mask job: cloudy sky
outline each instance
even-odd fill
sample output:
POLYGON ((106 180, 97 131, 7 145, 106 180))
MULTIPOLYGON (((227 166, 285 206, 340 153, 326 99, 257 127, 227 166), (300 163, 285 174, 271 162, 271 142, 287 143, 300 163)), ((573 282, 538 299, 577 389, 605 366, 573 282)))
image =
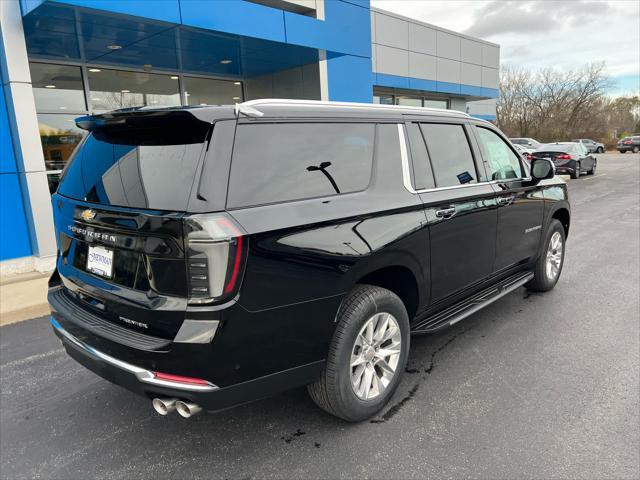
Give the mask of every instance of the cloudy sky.
POLYGON ((610 93, 616 95, 640 91, 640 0, 556 0, 518 1, 496 0, 491 1, 473 0, 371 0, 372 6, 410 17, 456 31, 479 37, 501 45, 501 62, 519 65, 528 68, 553 67, 570 69, 579 67, 588 62, 605 61, 609 75, 617 83, 610 93))

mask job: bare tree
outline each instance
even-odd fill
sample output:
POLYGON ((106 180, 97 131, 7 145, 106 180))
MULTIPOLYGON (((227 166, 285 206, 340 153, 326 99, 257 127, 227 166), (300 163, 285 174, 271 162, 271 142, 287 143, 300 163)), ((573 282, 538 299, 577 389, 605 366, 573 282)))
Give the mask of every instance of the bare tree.
MULTIPOLYGON (((497 107, 497 125, 511 136, 534 137, 542 141, 568 140, 572 138, 591 137, 605 140, 613 134, 608 124, 611 118, 610 112, 612 104, 606 93, 612 84, 605 72, 605 63, 593 63, 576 70, 561 70, 554 68, 546 68, 535 72, 508 65, 502 69, 500 84, 500 96, 497 107)), ((624 110, 626 104, 618 106, 624 110)))

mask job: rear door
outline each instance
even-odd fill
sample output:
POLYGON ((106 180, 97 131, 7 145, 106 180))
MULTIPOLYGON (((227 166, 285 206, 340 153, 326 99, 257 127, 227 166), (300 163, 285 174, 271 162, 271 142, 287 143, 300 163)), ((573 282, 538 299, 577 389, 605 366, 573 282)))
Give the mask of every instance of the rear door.
POLYGON ((539 188, 530 184, 528 174, 519 156, 511 147, 508 141, 497 130, 487 126, 476 125, 475 131, 490 178, 497 191, 498 219, 495 262, 493 271, 497 273, 526 262, 536 255, 542 231, 544 200, 539 188))
POLYGON ((77 151, 62 179, 53 201, 56 230, 59 249, 57 268, 65 287, 63 294, 78 305, 117 325, 158 337, 173 338, 183 321, 188 294, 188 283, 185 257, 183 219, 201 163, 210 126, 199 126, 184 122, 180 125, 170 124, 166 130, 157 124, 152 128, 127 127, 125 122, 118 127, 94 129, 77 151))
POLYGON ((432 303, 440 301, 472 284, 482 281, 491 274, 494 259, 497 218, 494 190, 487 181, 482 165, 476 163, 467 124, 434 122, 408 122, 406 126, 411 148, 416 188, 423 202, 430 230, 431 298, 432 303))

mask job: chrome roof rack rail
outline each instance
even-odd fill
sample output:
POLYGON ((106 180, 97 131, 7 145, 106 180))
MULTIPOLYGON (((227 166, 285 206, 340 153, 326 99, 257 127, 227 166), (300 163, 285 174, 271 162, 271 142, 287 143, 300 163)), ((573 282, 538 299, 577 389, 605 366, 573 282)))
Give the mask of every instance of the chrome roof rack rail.
POLYGON ((242 103, 235 103, 235 113, 237 117, 242 114, 248 117, 261 117, 265 114, 248 104, 250 102, 246 102, 242 103))
POLYGON ((330 101, 304 100, 281 99, 258 99, 246 101, 240 104, 236 104, 236 112, 239 105, 241 109, 250 108, 253 110, 260 105, 315 107, 351 108, 356 109, 360 108, 403 111, 412 111, 424 113, 432 112, 440 114, 444 113, 458 115, 466 117, 471 117, 468 113, 454 110, 423 107, 402 106, 367 103, 336 102, 330 101))

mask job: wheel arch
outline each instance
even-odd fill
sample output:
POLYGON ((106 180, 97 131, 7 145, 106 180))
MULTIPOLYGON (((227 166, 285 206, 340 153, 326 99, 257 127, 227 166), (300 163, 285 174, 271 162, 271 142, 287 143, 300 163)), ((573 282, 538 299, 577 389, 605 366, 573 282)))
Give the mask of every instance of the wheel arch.
POLYGON ((361 276, 353 284, 366 284, 381 287, 391 291, 397 295, 401 299, 405 306, 410 321, 414 318, 421 304, 422 298, 418 280, 414 271, 405 265, 395 264, 380 267, 361 276))
POLYGON ((551 218, 560 221, 564 229, 565 233, 565 238, 569 237, 568 236, 570 224, 570 213, 568 209, 561 206, 552 213, 551 218))

